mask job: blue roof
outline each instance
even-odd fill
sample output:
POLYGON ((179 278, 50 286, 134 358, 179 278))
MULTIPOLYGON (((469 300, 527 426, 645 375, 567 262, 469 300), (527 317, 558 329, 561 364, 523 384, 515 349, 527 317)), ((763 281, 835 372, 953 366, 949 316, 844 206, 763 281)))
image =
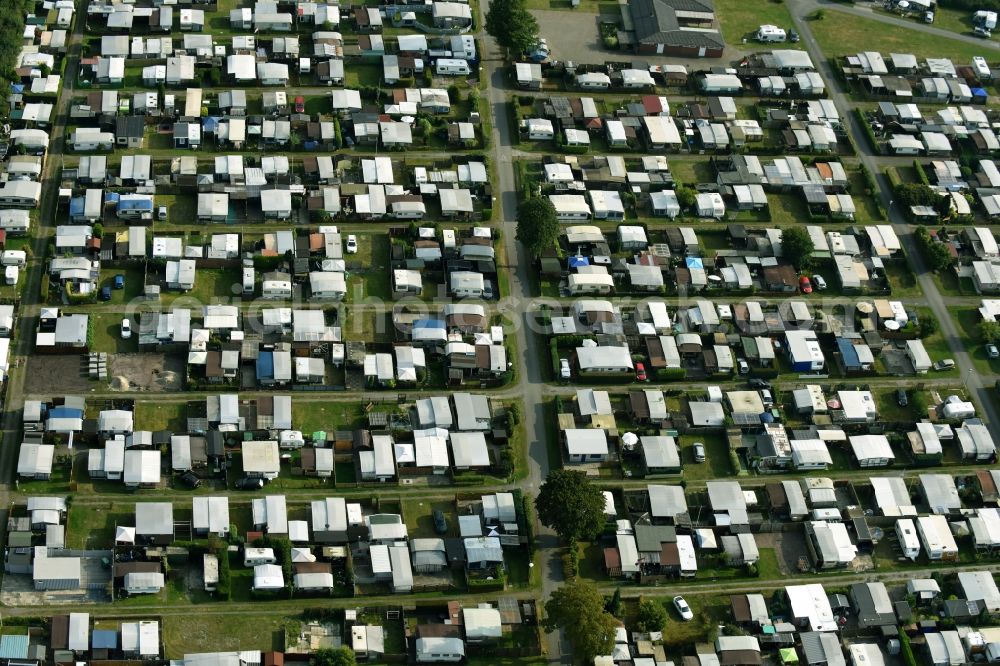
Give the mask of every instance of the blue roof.
POLYGON ((83 411, 79 409, 64 406, 62 407, 56 407, 49 411, 49 418, 83 418, 83 411))
POLYGON ((105 203, 115 203, 119 201, 121 197, 120 193, 114 192, 105 192, 104 199, 105 203))
POLYGON ((80 215, 84 214, 85 206, 85 197, 75 197, 70 200, 69 211, 71 216, 80 215))
POLYGON ((256 365, 256 373, 258 378, 266 378, 270 379, 274 377, 274 370, 273 351, 261 351, 259 354, 256 365))
POLYGON ((699 257, 687 257, 685 261, 686 261, 686 267, 689 269, 704 269, 703 259, 699 257))
POLYGON ((569 267, 574 268, 584 266, 588 266, 590 263, 588 257, 576 256, 571 256, 568 263, 569 267))
POLYGON ((221 118, 215 117, 207 117, 202 119, 202 127, 205 132, 214 133, 217 129, 221 118))
POLYGON ((152 211, 153 207, 153 200, 148 198, 146 199, 127 199, 118 201, 117 212, 130 211, 152 211))
POLYGON ((974 96, 979 97, 988 97, 988 94, 986 90, 982 88, 972 88, 971 91, 974 96))
POLYGON ((844 365, 849 368, 861 366, 860 361, 855 345, 848 339, 840 337, 836 339, 837 346, 842 358, 844 365))
POLYGON ((443 320, 431 319, 415 320, 412 325, 412 329, 429 329, 446 328, 446 324, 443 320))
POLYGON ((28 655, 29 643, 29 639, 28 635, 2 635, 0 638, 0 659, 26 659, 28 655))
POLYGON ((116 649, 118 635, 116 630, 101 630, 95 629, 92 634, 92 639, 91 643, 92 649, 116 649))
POLYGON ((24 92, 25 88, 25 84, 19 84, 11 83, 11 92, 16 94, 24 92))

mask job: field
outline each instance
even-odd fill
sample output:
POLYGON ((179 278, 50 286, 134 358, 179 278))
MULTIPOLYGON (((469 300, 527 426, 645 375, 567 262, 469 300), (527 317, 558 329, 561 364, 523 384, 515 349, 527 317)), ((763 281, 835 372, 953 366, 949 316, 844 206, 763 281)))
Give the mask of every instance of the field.
POLYGON ((739 44, 743 39, 756 32, 761 24, 775 25, 787 30, 791 27, 792 21, 789 13, 782 0, 756 0, 752 2, 745 0, 716 0, 715 11, 720 23, 723 36, 728 44, 733 45, 739 44))
POLYGON ((823 18, 812 22, 811 29, 824 54, 831 58, 870 50, 875 44, 882 53, 898 52, 915 54, 918 58, 935 57, 948 58, 966 63, 974 57, 983 53, 984 49, 976 45, 911 30, 887 27, 885 23, 827 9, 823 18))
POLYGON ((135 410, 135 422, 137 427, 148 431, 168 430, 176 432, 186 432, 185 409, 186 405, 182 402, 159 402, 141 401, 136 403, 135 410))
POLYGON ((180 659, 185 653, 192 653, 225 650, 284 650, 286 628, 297 623, 286 619, 282 614, 250 615, 235 612, 231 614, 200 613, 187 615, 170 615, 163 618, 162 634, 165 658, 180 659))

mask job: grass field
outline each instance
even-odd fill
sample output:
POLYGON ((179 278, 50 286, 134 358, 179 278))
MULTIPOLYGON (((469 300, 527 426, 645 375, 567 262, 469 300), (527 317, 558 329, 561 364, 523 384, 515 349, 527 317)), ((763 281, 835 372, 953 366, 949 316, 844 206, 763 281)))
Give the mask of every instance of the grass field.
MULTIPOLYGON (((953 32, 960 34, 969 35, 973 35, 972 11, 963 11, 955 9, 945 8, 939 6, 935 8, 935 17, 933 25, 936 28, 953 32)), ((916 23, 923 23, 923 14, 919 12, 910 15, 910 20, 916 23)), ((881 13, 889 14, 890 12, 876 9, 881 13)), ((892 13, 893 16, 899 17, 900 14, 892 13)), ((998 37, 994 36, 989 41, 996 39, 998 37)))
POLYGON ((949 308, 950 315, 958 325, 963 336, 965 345, 977 371, 988 374, 1000 372, 1000 359, 989 359, 985 347, 985 342, 979 333, 979 325, 981 318, 977 310, 969 307, 949 308))
POLYGON ((812 22, 811 29, 818 43, 828 57, 842 56, 872 49, 875 44, 882 53, 896 52, 911 53, 919 58, 934 57, 948 58, 968 64, 974 56, 982 55, 984 50, 979 46, 916 31, 892 27, 888 28, 886 24, 872 19, 867 19, 828 9, 822 19, 812 22))
POLYGON ((164 616, 162 632, 165 657, 178 659, 187 653, 226 650, 284 650, 286 625, 290 622, 282 614, 254 615, 197 614, 164 616))
POLYGON ((358 426, 358 422, 364 412, 360 403, 346 402, 315 402, 293 401, 292 413, 293 421, 298 429, 305 433, 311 433, 318 430, 351 429, 358 426))
MULTIPOLYGON (((720 22, 723 35, 727 43, 732 45, 739 44, 742 40, 757 32, 760 25, 765 24, 775 25, 787 30, 791 27, 792 21, 784 2, 780 0, 716 0, 715 11, 720 22)), ((777 44, 773 46, 780 48, 782 44, 777 44)))
POLYGON ((178 432, 186 432, 185 404, 178 402, 162 402, 138 401, 135 406, 135 422, 140 425, 143 429, 152 431, 167 430, 178 432))

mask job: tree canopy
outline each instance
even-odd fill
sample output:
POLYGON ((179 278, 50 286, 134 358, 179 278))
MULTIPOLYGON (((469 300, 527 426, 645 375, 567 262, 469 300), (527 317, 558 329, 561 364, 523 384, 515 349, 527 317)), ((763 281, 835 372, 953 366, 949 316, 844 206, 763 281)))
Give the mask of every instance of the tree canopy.
POLYGON ((798 269, 803 270, 809 266, 814 249, 814 244, 806 229, 799 227, 793 227, 782 230, 781 245, 784 258, 798 269))
POLYGON ((310 659, 310 666, 356 666, 356 660, 355 653, 351 649, 344 647, 335 649, 329 648, 323 648, 316 651, 310 659))
POLYGON ((536 506, 539 518, 543 524, 555 530, 563 540, 571 544, 580 539, 593 539, 603 527, 605 522, 604 510, 605 500, 602 491, 581 472, 558 469, 551 471, 542 485, 536 501, 536 506))
POLYGON ((644 599, 639 602, 637 623, 640 630, 646 632, 651 632, 662 631, 667 622, 668 616, 665 607, 660 603, 653 599, 644 599))
POLYGON ((527 52, 536 45, 539 31, 538 23, 532 14, 528 11, 525 0, 491 0, 485 18, 485 31, 494 38, 501 47, 511 50, 518 55, 527 52))
POLYGON ((697 197, 697 191, 692 188, 684 186, 681 186, 675 189, 675 194, 682 211, 686 212, 691 210, 696 205, 697 197))
POLYGON ((550 598, 545 604, 545 619, 542 626, 548 633, 560 628, 573 648, 574 658, 591 664, 595 656, 610 654, 614 644, 614 638, 618 621, 604 609, 604 599, 597 587, 590 581, 578 580, 574 582, 565 584, 553 592, 550 598))
POLYGON ((519 242, 523 243, 533 257, 539 257, 546 250, 555 246, 559 235, 559 224, 554 207, 549 199, 545 197, 532 197, 521 203, 518 209, 518 215, 516 237, 519 242))
POLYGON ((939 272, 949 269, 956 261, 944 243, 935 241, 925 227, 918 227, 915 231, 914 235, 923 257, 927 265, 932 271, 939 272))

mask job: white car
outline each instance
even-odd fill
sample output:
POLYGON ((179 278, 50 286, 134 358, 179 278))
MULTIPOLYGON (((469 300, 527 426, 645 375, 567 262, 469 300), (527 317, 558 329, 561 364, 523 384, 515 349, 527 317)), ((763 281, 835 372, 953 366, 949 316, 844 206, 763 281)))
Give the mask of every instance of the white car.
POLYGON ((352 234, 348 236, 347 241, 347 253, 352 254, 357 253, 358 249, 358 244, 356 236, 352 234))
POLYGON ((679 614, 684 621, 689 621, 693 619, 693 612, 685 600, 682 596, 675 596, 673 599, 673 604, 679 614))
POLYGON ((563 357, 560 361, 560 375, 561 379, 565 380, 569 380, 571 377, 571 370, 569 360, 563 357))
POLYGON ((125 318, 121 320, 120 331, 120 335, 122 339, 128 339, 131 337, 132 333, 131 325, 129 319, 125 318))
POLYGON ((812 275, 812 281, 816 289, 820 291, 827 289, 827 284, 824 278, 820 275, 812 275))

